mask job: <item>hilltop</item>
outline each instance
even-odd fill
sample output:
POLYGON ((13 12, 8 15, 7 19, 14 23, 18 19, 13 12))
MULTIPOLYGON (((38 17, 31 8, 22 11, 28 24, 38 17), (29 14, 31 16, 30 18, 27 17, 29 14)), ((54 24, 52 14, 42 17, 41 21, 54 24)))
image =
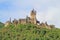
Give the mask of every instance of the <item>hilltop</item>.
POLYGON ((15 19, 11 21, 11 17, 10 20, 6 21, 6 23, 1 23, 0 21, 0 40, 59 40, 60 38, 60 31, 59 33, 60 29, 55 28, 55 25, 49 25, 47 22, 43 23, 44 22, 40 23, 41 22, 37 20, 36 15, 36 11, 33 9, 30 14, 30 18, 28 15, 26 18, 22 19, 17 19, 19 20, 15 19))
POLYGON ((36 26, 38 25, 31 24, 27 24, 23 25, 24 24, 19 24, 16 26, 15 26, 12 24, 10 24, 10 25, 6 27, 2 27, 0 30, 0 40, 60 40, 60 29, 55 28, 49 29, 44 28, 40 27, 36 26))

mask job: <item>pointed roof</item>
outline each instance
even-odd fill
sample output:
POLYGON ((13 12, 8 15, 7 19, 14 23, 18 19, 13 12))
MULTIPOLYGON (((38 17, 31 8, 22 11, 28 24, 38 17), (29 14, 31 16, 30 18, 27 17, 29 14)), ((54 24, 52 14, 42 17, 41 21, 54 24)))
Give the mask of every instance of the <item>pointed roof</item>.
POLYGON ((36 11, 34 9, 31 11, 31 15, 34 14, 36 14, 36 11))
POLYGON ((36 12, 33 8, 32 11, 32 12, 36 12))

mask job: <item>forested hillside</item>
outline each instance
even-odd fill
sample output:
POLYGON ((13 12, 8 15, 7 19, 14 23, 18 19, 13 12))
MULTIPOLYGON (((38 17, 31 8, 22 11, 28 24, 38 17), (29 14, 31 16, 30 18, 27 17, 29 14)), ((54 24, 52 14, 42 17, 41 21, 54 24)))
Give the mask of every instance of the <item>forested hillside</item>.
MULTIPOLYGON (((0 28, 0 40, 60 40, 60 29, 55 28, 49 29, 37 27, 37 26, 32 24, 28 24, 24 25, 20 24, 15 27, 12 23, 10 26, 6 27, 0 28)), ((1 26, 1 25, 0 24, 0 26, 1 26)))

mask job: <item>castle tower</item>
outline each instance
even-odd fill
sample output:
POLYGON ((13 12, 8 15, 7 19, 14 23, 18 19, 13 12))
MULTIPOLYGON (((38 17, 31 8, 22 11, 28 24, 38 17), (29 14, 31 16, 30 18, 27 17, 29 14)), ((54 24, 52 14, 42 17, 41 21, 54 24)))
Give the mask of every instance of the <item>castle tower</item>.
POLYGON ((30 16, 31 22, 31 23, 36 24, 36 11, 33 9, 31 12, 30 16))

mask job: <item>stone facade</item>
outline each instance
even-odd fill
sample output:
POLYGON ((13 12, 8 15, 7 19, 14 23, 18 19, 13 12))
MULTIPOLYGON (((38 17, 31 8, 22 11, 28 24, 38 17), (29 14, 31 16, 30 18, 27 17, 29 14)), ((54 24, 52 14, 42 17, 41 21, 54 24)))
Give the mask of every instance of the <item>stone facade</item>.
POLYGON ((21 24, 26 24, 26 22, 27 24, 26 19, 19 19, 18 23, 21 24))

